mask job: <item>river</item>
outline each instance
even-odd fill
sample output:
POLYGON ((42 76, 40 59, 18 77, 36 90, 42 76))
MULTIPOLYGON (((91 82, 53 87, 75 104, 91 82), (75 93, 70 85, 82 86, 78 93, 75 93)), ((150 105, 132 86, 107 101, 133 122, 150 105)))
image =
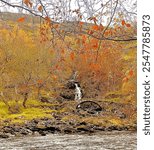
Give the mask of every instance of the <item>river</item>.
POLYGON ((132 132, 115 132, 111 131, 113 132, 101 132, 100 134, 96 134, 90 135, 84 134, 80 135, 76 134, 72 135, 68 134, 50 134, 46 136, 41 136, 21 137, 14 137, 7 139, 0 139, 0 150, 136 150, 137 144, 136 133, 132 132))

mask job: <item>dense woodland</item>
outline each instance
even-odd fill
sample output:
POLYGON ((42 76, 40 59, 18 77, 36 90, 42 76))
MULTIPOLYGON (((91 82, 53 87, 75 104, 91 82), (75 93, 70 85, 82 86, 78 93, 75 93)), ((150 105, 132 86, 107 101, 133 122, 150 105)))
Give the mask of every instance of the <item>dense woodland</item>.
MULTIPOLYGON (((64 99, 60 100, 60 93, 63 89, 68 81, 75 72, 76 74, 76 79, 80 84, 83 91, 83 100, 92 100, 103 104, 105 101, 120 104, 128 105, 124 111, 128 116, 128 120, 123 122, 112 118, 112 115, 107 118, 107 120, 111 120, 112 123, 119 124, 130 123, 130 119, 134 123, 136 119, 136 91, 136 20, 132 19, 132 15, 126 14, 121 8, 123 1, 115 1, 110 0, 108 3, 112 2, 112 13, 108 20, 107 26, 100 22, 100 16, 95 16, 95 13, 85 21, 79 8, 70 12, 75 14, 77 19, 75 20, 66 20, 58 21, 47 15, 48 8, 43 1, 36 4, 30 0, 26 0, 18 7, 29 12, 28 14, 20 13, 7 13, 1 12, 0 15, 0 123, 3 124, 5 120, 12 122, 22 122, 30 119, 42 117, 54 117, 50 115, 53 112, 60 114, 72 111, 77 102, 73 99, 68 101, 64 99), (49 109, 48 106, 63 105, 59 111, 49 109), (50 103, 45 103, 40 101, 40 95, 50 99, 50 103), (38 11, 33 11, 33 5, 38 6, 34 8, 38 11)), ((69 116, 71 116, 78 120, 77 114, 67 115, 63 116, 63 120, 69 120, 69 116)), ((97 123, 101 123, 101 116, 98 120, 94 117, 86 120, 90 122, 95 118, 97 123)), ((104 4, 101 8, 106 7, 107 11, 110 9, 110 5, 104 4)), ((6 6, 9 5, 11 7, 16 4, 10 3, 8 4, 2 1, 6 6)), ((110 12, 106 11, 106 12, 107 17, 110 12)))

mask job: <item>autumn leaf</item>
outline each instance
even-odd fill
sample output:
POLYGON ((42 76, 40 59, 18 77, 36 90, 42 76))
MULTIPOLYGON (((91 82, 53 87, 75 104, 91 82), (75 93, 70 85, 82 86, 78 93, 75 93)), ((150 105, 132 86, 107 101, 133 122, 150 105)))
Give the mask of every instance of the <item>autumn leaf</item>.
POLYGON ((25 21, 25 17, 21 17, 20 19, 19 17, 17 21, 21 23, 25 21))
POLYGON ((92 39, 91 42, 93 48, 96 49, 98 48, 98 40, 96 39, 92 39))
POLYGON ((45 17, 46 22, 50 24, 51 24, 51 20, 50 17, 46 16, 48 17, 45 17))
POLYGON ((83 41, 86 41, 87 38, 86 35, 83 35, 82 37, 83 41))
POLYGON ((74 52, 71 52, 70 55, 71 60, 73 61, 75 57, 75 56, 74 52))
POLYGON ((23 1, 25 5, 26 4, 29 8, 30 6, 31 8, 33 3, 29 0, 25 0, 23 1))
POLYGON ((91 29, 90 31, 89 29, 88 34, 93 34, 94 33, 91 29))
POLYGON ((24 3, 28 6, 30 0, 23 0, 24 3))
POLYGON ((130 27, 132 26, 128 23, 127 25, 126 23, 126 27, 130 27))
POLYGON ((121 24, 124 26, 126 24, 124 20, 122 20, 121 24))
POLYGON ((61 51, 61 54, 65 54, 65 50, 63 48, 61 51))
POLYGON ((42 81, 41 79, 36 82, 39 84, 43 84, 43 79, 42 81))
POLYGON ((99 26, 98 25, 94 25, 93 27, 92 25, 92 29, 97 31, 98 29, 99 31, 99 26))
POLYGON ((77 39, 76 42, 77 45, 81 44, 81 39, 77 39))
POLYGON ((99 65, 94 63, 91 63, 90 65, 91 69, 95 70, 99 70, 99 65))
POLYGON ((44 9, 42 9, 42 6, 41 4, 38 8, 38 9, 40 12, 44 9))
POLYGON ((79 24, 81 27, 84 23, 80 21, 79 24))
POLYGON ((129 76, 132 77, 134 73, 132 69, 129 71, 129 76))
POLYGON ((107 31, 103 34, 106 36, 110 35, 109 34, 109 32, 107 31))
POLYGON ((33 3, 31 2, 29 2, 29 7, 32 7, 33 3))
POLYGON ((55 68, 56 70, 60 70, 60 66, 58 65, 56 65, 55 68))

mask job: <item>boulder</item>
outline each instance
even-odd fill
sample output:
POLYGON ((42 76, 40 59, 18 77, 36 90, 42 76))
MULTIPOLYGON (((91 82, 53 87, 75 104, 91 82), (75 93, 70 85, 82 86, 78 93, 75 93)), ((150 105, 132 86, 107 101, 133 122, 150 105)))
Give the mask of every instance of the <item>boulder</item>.
POLYGON ((70 100, 74 100, 75 98, 75 94, 74 90, 65 88, 64 87, 61 91, 60 96, 65 99, 70 100))
POLYGON ((9 135, 4 133, 0 133, 0 138, 9 138, 9 135))

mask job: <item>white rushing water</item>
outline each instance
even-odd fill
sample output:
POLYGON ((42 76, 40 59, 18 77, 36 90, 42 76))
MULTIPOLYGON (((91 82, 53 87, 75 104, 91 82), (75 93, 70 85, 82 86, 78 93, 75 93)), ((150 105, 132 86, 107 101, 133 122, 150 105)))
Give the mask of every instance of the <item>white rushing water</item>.
POLYGON ((82 94, 81 89, 78 85, 78 84, 75 83, 75 100, 76 100, 80 101, 82 97, 82 94))
POLYGON ((63 134, 52 134, 45 136, 38 136, 24 137, 8 139, 0 139, 0 150, 136 150, 136 146, 137 142, 136 137, 136 133, 126 132, 102 132, 101 134, 89 135, 81 135, 73 134, 75 135, 63 134))

